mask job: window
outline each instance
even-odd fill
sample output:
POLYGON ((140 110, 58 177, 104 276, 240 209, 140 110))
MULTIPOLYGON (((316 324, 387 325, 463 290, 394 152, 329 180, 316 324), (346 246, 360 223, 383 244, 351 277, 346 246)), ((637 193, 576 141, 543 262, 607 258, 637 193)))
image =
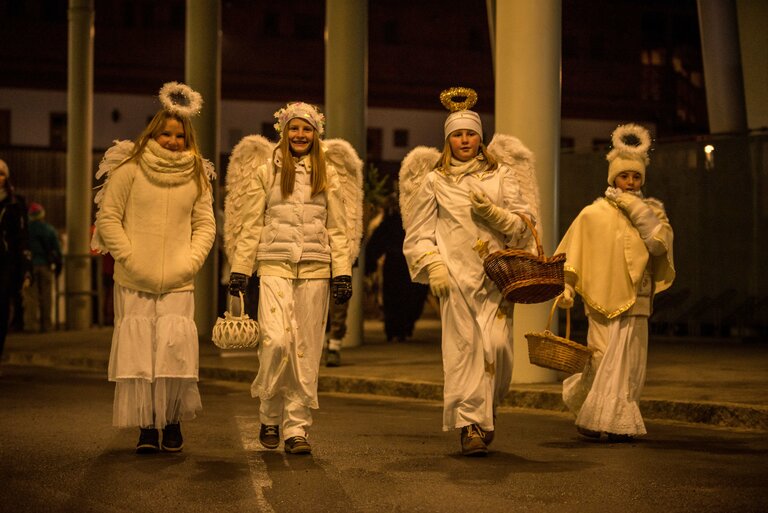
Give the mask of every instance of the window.
POLYGON ((406 129, 395 129, 393 135, 394 135, 393 140, 393 145, 398 148, 407 147, 409 138, 409 131, 406 129))
POLYGON ((67 142, 66 138, 67 132, 67 113, 50 113, 50 147, 53 149, 65 149, 67 142))

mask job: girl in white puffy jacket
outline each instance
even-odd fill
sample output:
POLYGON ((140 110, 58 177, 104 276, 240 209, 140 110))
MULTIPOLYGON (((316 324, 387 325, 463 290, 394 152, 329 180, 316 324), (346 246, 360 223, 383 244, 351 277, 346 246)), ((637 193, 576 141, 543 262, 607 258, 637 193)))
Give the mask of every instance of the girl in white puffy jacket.
POLYGON ((251 387, 252 396, 260 399, 260 442, 265 448, 276 449, 283 437, 285 451, 290 454, 306 454, 312 451, 307 439, 312 422, 311 408, 318 408, 317 388, 319 367, 329 303, 329 285, 337 303, 345 303, 351 296, 351 263, 341 183, 336 168, 326 159, 320 138, 324 130, 324 117, 314 106, 301 102, 293 102, 276 112, 276 126, 281 136, 270 160, 258 167, 243 196, 239 219, 243 220, 232 261, 229 291, 234 296, 245 290, 248 278, 255 270, 260 278, 258 317, 261 332, 258 373, 251 387))
POLYGON ((134 143, 122 142, 108 151, 105 161, 116 152, 129 152, 127 157, 109 172, 97 216, 93 247, 111 253, 115 260, 114 295, 115 323, 109 365, 109 380, 116 383, 113 422, 118 427, 138 426, 141 430, 136 452, 181 451, 183 443, 179 421, 192 419, 202 407, 197 385, 199 363, 197 330, 194 321, 194 277, 201 268, 214 241, 215 227, 208 164, 200 155, 190 117, 196 113, 202 102, 198 94, 182 84, 170 83, 160 91, 165 108, 158 112, 134 143), (160 427, 163 432, 162 442, 158 439, 160 427))

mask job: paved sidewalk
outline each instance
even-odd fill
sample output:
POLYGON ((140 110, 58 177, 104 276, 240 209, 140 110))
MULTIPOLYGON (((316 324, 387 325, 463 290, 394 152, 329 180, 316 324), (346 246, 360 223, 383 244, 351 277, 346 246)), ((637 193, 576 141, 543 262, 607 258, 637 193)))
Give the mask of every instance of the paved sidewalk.
MULTIPOLYGON (((768 431, 768 342, 744 343, 728 340, 650 338, 647 380, 640 407, 645 418, 671 420, 747 429, 768 431)), ((442 400, 442 370, 439 323, 434 320, 420 320, 413 340, 403 343, 385 343, 381 321, 365 321, 364 345, 342 349, 342 366, 335 368, 321 368, 319 389, 326 392, 366 393, 434 400, 442 400)), ((61 331, 44 334, 10 334, 6 343, 4 365, 35 365, 102 370, 106 373, 112 329, 104 328, 84 331, 61 331)), ((221 351, 210 342, 202 342, 200 350, 200 376, 202 380, 211 379, 230 380, 248 383, 253 380, 258 364, 255 350, 221 351)), ((506 406, 565 411, 560 395, 561 383, 513 384, 505 402, 506 406)), ((527 354, 519 355, 515 358, 527 358, 527 354)))

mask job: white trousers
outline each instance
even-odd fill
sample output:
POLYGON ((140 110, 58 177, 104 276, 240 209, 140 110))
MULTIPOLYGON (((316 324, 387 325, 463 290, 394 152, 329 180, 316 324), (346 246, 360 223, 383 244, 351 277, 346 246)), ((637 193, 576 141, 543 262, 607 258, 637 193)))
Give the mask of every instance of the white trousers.
POLYGON ((258 318, 262 336, 258 351, 259 359, 259 371, 251 387, 251 395, 260 399, 260 423, 280 426, 284 438, 295 436, 307 436, 312 422, 311 408, 319 408, 317 393, 319 371, 329 304, 329 279, 292 279, 270 276, 261 276, 260 283, 258 318))
POLYGON ((645 383, 647 356, 647 343, 648 337, 647 316, 622 316, 609 320, 599 315, 589 315, 588 346, 595 350, 583 373, 575 374, 563 381, 563 399, 568 408, 576 415, 576 425, 594 431, 636 436, 647 434, 639 408, 639 400, 645 383))
POLYGON ((496 407, 508 392, 511 380, 513 359, 512 336, 513 305, 489 300, 474 302, 471 306, 454 288, 449 297, 441 301, 442 329, 442 349, 444 376, 443 430, 447 431, 476 423, 486 431, 494 430, 494 413, 496 407))
POLYGON ((192 291, 177 292, 157 295, 137 291, 115 284, 114 295, 115 326, 113 333, 108 373, 110 381, 116 382, 113 410, 113 424, 118 427, 163 427, 169 423, 193 419, 202 406, 197 384, 198 379, 199 353, 197 330, 194 321, 194 297, 192 291))

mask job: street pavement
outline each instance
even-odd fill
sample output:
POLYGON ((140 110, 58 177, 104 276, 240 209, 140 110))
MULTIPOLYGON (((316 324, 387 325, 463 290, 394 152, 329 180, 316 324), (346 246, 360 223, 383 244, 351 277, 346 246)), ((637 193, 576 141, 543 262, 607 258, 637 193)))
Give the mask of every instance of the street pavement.
MULTIPOLYGON (((736 339, 664 338, 652 336, 649 342, 647 378, 640 406, 644 417, 648 419, 689 422, 738 429, 768 431, 768 341, 742 342, 736 339)), ((385 339, 382 322, 374 320, 365 320, 362 345, 342 349, 342 365, 334 368, 321 367, 318 389, 322 392, 362 393, 433 400, 442 400, 442 368, 439 320, 422 318, 417 324, 413 339, 404 342, 388 343, 385 339)), ((32 365, 79 369, 103 370, 105 379, 111 341, 112 328, 95 328, 81 331, 56 331, 43 334, 12 333, 7 338, 3 365, 32 365)), ((255 350, 221 350, 207 339, 200 344, 200 379, 252 382, 259 364, 255 350)), ((566 411, 561 398, 561 380, 566 375, 560 375, 557 382, 528 384, 513 383, 503 406, 566 411)), ((515 358, 527 358, 527 354, 516 354, 515 358)))

